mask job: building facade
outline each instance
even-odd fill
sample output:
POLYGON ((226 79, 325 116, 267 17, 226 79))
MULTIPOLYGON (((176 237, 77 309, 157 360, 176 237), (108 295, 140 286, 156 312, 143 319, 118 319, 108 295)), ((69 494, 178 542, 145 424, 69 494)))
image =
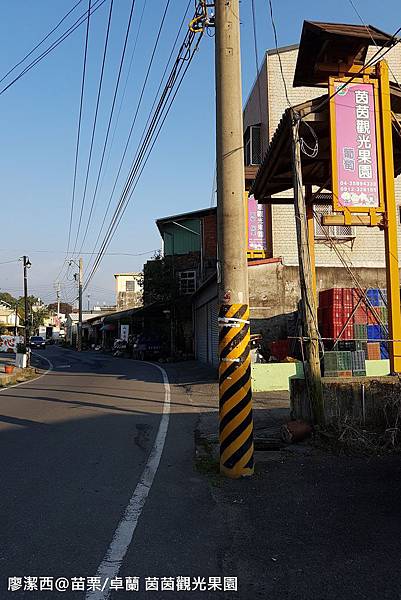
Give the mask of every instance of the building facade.
POLYGON ((136 308, 142 305, 142 273, 130 272, 132 273, 119 273, 114 275, 116 283, 116 306, 117 310, 125 310, 131 308, 136 308))
MULTIPOLYGON (((249 138, 253 127, 260 128, 259 149, 253 150, 254 157, 259 156, 263 157, 280 121, 284 111, 288 106, 287 97, 292 106, 327 93, 327 88, 305 87, 292 87, 298 54, 298 45, 279 48, 279 57, 275 49, 266 52, 260 71, 259 76, 252 89, 244 109, 244 121, 245 143, 249 138)), ((385 264, 384 253, 384 233, 377 228, 357 227, 331 227, 329 232, 331 239, 353 267, 372 268, 372 288, 377 282, 377 269, 384 269, 385 264)), ((293 206, 286 204, 275 204, 266 207, 268 226, 268 251, 270 257, 280 257, 286 266, 297 266, 298 260, 294 210, 293 206)), ((332 270, 334 279, 338 277, 332 269, 343 269, 336 252, 321 228, 317 223, 315 229, 316 248, 316 266, 320 268, 321 275, 327 268, 332 270)), ((401 80, 401 47, 398 43, 386 55, 390 70, 390 80, 401 80)), ((395 179, 396 198, 397 204, 401 206, 401 176, 395 179)), ((324 204, 316 210, 322 214, 327 214, 330 209, 324 204)), ((399 248, 401 243, 401 224, 399 218, 398 225, 399 248)), ((322 274, 316 283, 321 287, 324 277, 322 274)), ((372 47, 367 58, 378 49, 372 47)), ((284 196, 291 196, 292 192, 290 189, 284 196)), ((252 152, 248 152, 248 156, 252 159, 252 152)))

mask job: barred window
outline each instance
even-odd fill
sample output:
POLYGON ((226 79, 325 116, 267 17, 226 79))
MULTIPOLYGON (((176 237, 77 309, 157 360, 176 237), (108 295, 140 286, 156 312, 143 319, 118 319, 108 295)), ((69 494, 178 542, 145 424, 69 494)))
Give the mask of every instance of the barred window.
POLYGON ((260 165, 262 157, 261 140, 261 125, 260 124, 256 125, 252 125, 247 128, 244 134, 244 156, 245 166, 260 165))
POLYGON ((196 288, 196 272, 193 270, 189 271, 183 271, 179 273, 178 272, 179 290, 180 294, 191 294, 195 292, 196 288))
POLYGON ((356 233, 355 231, 355 227, 351 226, 322 226, 322 216, 335 214, 332 209, 331 205, 327 204, 314 204, 315 220, 314 219, 315 236, 315 240, 324 240, 328 237, 335 240, 346 240, 355 238, 356 233))

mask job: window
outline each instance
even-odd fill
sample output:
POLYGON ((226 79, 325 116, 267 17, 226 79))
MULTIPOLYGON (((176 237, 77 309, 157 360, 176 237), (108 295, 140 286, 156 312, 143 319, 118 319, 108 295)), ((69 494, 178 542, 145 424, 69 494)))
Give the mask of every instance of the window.
POLYGON ((135 290, 135 281, 133 280, 129 280, 127 281, 126 282, 126 292, 134 292, 135 290))
POLYGON ((178 273, 179 286, 179 290, 180 294, 191 294, 195 292, 196 288, 196 272, 193 270, 189 271, 185 271, 178 273))
POLYGON ((245 166, 257 165, 261 165, 261 124, 249 126, 246 130, 244 136, 244 156, 245 166))
POLYGON ((316 217, 314 222, 315 232, 315 240, 326 240, 328 237, 335 240, 347 240, 355 238, 355 227, 351 226, 322 226, 322 217, 326 215, 334 214, 331 205, 325 204, 321 205, 317 204, 313 206, 316 217))

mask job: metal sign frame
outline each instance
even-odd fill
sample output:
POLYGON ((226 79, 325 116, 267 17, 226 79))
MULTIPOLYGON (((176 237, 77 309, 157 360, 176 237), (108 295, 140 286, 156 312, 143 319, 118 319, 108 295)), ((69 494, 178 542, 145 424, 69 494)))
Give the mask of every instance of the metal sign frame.
POLYGON ((369 213, 372 215, 385 212, 384 191, 383 155, 382 144, 382 126, 379 81, 377 77, 367 75, 353 78, 351 83, 349 77, 329 76, 330 115, 331 156, 333 208, 334 212, 353 213, 369 213), (374 109, 375 114, 377 170, 378 180, 379 206, 375 207, 361 206, 344 206, 339 203, 337 151, 335 88, 336 83, 369 84, 373 85, 374 109))

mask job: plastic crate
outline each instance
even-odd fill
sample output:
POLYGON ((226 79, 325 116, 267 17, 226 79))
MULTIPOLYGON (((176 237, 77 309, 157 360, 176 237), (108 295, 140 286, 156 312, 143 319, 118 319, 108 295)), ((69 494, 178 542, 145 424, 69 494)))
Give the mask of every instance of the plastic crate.
POLYGON ((382 330, 380 326, 381 325, 374 324, 370 324, 372 325, 367 325, 367 336, 368 340, 380 340, 382 337, 382 330))
POLYGON ((354 338, 357 340, 366 340, 367 338, 367 325, 365 324, 359 324, 355 323, 354 326, 354 338))
POLYGON ((383 307, 387 307, 387 289, 380 289, 379 292, 379 306, 383 307))
POLYGON ((380 360, 381 358, 381 353, 380 342, 368 342, 366 348, 366 358, 369 360, 380 360))
POLYGON ((344 378, 348 378, 353 376, 353 372, 350 370, 346 370, 348 371, 339 371, 338 373, 338 377, 344 378))
POLYGON ((366 365, 365 360, 366 360, 365 353, 363 350, 358 350, 356 351, 351 353, 352 369, 353 373, 355 371, 360 371, 366 369, 366 365))
POLYGON ((362 376, 365 377, 366 375, 366 370, 362 370, 358 371, 353 371, 353 376, 356 377, 362 376))
POLYGON ((381 297, 379 289, 375 288, 372 288, 367 290, 366 295, 368 298, 372 306, 380 306, 381 297))
POLYGON ((353 340, 339 340, 336 345, 335 347, 335 351, 347 351, 352 352, 356 350, 356 342, 353 340))
POLYGON ((388 342, 381 342, 380 345, 380 351, 381 359, 388 359, 389 357, 389 346, 388 342))

